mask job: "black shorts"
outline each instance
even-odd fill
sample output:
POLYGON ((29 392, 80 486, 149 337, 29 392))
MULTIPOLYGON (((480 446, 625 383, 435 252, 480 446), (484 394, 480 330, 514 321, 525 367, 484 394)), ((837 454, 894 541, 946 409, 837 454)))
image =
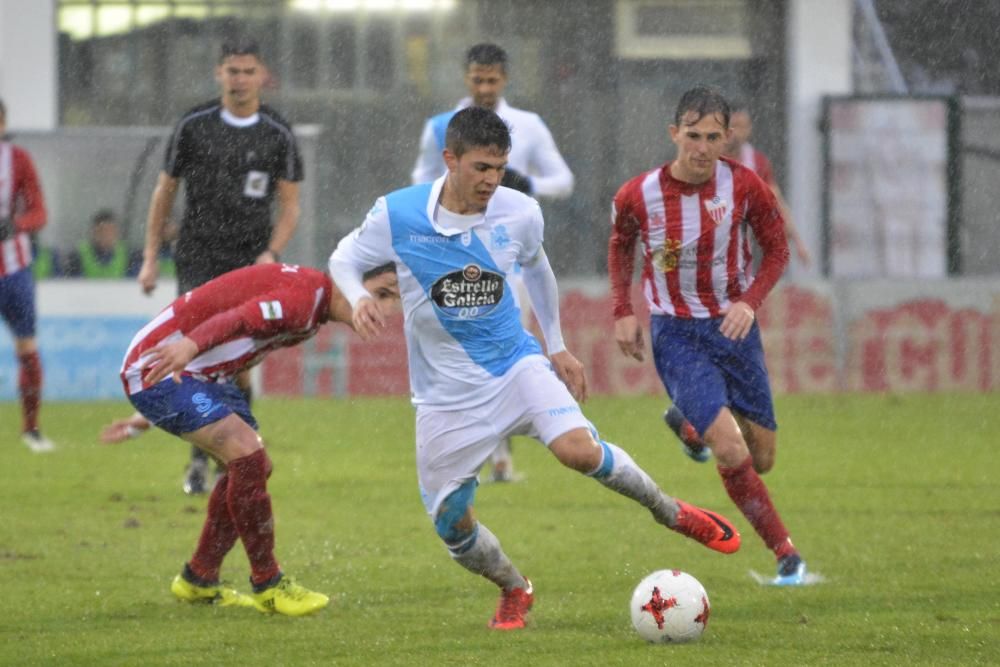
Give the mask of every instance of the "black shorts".
POLYGON ((230 271, 252 265, 265 249, 230 254, 209 259, 201 256, 195 260, 186 260, 179 255, 176 259, 176 272, 178 284, 178 295, 183 294, 205 283, 230 271))

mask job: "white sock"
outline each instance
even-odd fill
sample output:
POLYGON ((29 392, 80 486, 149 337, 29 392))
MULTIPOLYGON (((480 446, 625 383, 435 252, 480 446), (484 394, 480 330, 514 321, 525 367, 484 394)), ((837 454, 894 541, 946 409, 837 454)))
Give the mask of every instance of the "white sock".
POLYGON ((656 521, 669 527, 674 526, 679 508, 675 500, 661 490, 645 471, 640 468, 626 452, 614 444, 598 439, 603 451, 602 463, 589 475, 608 488, 636 501, 651 511, 656 521))
POLYGON ((527 582, 503 551, 496 536, 478 521, 472 536, 458 545, 449 545, 449 551, 453 559, 469 571, 482 576, 493 582, 505 590, 516 588, 527 588, 527 582))

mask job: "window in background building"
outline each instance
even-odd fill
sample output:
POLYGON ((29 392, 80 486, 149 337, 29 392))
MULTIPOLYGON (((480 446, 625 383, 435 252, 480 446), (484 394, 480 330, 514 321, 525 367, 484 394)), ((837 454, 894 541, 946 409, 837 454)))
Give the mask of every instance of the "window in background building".
POLYGON ((632 59, 731 59, 750 58, 752 51, 747 32, 747 0, 618 0, 616 7, 616 49, 618 57, 632 59))

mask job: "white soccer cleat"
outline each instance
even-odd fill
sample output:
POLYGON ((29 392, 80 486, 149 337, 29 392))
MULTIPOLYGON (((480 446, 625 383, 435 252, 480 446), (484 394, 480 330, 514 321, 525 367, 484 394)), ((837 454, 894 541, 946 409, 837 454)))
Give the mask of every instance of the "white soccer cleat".
POLYGON ((35 453, 40 453, 51 452, 56 448, 53 442, 44 436, 37 430, 23 432, 21 440, 24 444, 35 453))

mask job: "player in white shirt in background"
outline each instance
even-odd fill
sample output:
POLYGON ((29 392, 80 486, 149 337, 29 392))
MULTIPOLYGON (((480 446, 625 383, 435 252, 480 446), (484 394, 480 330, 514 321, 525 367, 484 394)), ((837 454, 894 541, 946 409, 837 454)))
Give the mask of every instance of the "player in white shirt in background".
MULTIPOLYGON (((512 144, 502 184, 534 197, 557 199, 569 198, 573 191, 574 177, 558 149, 550 131, 538 114, 510 106, 503 97, 508 80, 508 56, 501 47, 490 43, 481 43, 470 47, 466 54, 464 78, 470 96, 461 100, 455 109, 433 116, 425 123, 420 142, 420 152, 412 174, 412 182, 416 184, 432 182, 445 173, 446 168, 443 156, 446 126, 456 111, 472 106, 482 107, 498 114, 510 128, 512 144)), ((491 458, 493 469, 491 475, 492 481, 515 481, 521 477, 514 473, 510 441, 502 441, 491 458)), ((510 281, 519 304, 525 303, 526 294, 519 278, 519 271, 515 271, 510 281)), ((526 328, 530 325, 529 310, 522 307, 522 321, 526 328)))
POLYGON ((353 307, 352 319, 360 336, 370 340, 385 327, 385 314, 360 281, 365 271, 390 262, 396 265, 403 310, 412 400, 416 410, 416 458, 421 497, 437 531, 456 563, 500 586, 502 594, 490 627, 501 630, 522 628, 534 598, 532 586, 504 553, 497 538, 474 517, 473 506, 479 470, 502 439, 521 434, 541 441, 562 464, 645 506, 659 523, 724 554, 739 549, 740 535, 726 519, 668 496, 622 449, 602 439, 578 407, 588 393, 582 365, 564 347, 560 328, 558 286, 542 245, 543 221, 538 202, 512 189, 500 186, 512 140, 507 125, 492 111, 472 106, 455 114, 447 127, 444 156, 448 171, 434 182, 408 187, 379 198, 362 225, 341 241, 330 260, 330 274, 353 307), (515 264, 523 266, 523 278, 546 341, 548 358, 542 355, 540 343, 523 328, 507 280, 515 264))

